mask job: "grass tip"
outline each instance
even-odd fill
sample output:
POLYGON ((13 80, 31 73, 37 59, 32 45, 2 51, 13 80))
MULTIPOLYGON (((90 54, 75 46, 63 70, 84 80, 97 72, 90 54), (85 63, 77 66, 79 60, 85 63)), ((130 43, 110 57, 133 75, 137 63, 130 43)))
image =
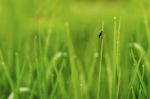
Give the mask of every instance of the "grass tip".
MULTIPOLYGON (((30 89, 26 87, 22 87, 19 89, 19 93, 23 93, 30 92, 30 89)), ((7 99, 14 99, 14 93, 12 92, 7 99)))
POLYGON ((55 61, 61 57, 62 57, 63 53, 62 55, 62 52, 57 52, 53 59, 55 61))

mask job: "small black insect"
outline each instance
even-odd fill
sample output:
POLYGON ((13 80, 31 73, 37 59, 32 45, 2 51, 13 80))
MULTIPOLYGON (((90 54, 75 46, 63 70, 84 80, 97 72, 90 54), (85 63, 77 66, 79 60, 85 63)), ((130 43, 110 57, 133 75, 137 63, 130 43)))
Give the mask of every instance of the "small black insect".
POLYGON ((98 35, 100 39, 102 37, 103 33, 103 31, 100 31, 98 35))

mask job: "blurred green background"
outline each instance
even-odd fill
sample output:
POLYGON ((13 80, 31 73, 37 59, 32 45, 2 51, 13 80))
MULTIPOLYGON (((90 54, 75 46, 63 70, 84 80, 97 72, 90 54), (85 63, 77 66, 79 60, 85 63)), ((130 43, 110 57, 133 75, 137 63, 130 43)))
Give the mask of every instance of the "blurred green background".
POLYGON ((150 97, 150 29, 150 0, 0 0, 0 99, 149 99, 150 97), (103 34, 102 38, 98 38, 98 33, 103 29, 103 34), (20 90, 26 87, 26 91, 20 90))

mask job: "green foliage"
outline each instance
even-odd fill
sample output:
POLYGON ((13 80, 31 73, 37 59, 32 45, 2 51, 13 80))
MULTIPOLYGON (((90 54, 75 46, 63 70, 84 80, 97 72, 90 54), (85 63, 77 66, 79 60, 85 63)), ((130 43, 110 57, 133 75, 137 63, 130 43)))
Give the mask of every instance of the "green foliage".
POLYGON ((150 61, 149 63, 150 55, 150 33, 149 22, 150 18, 149 14, 149 1, 147 0, 142 1, 130 0, 127 1, 123 0, 113 0, 101 1, 95 0, 95 3, 87 2, 75 2, 72 0, 65 0, 63 1, 57 0, 2 0, 0 2, 0 79, 0 99, 12 99, 11 97, 15 97, 13 99, 138 99, 149 99, 150 95, 150 61), (98 38, 98 33, 102 30, 104 31, 102 38, 98 38), (109 2, 111 1, 120 1, 118 2, 109 2))

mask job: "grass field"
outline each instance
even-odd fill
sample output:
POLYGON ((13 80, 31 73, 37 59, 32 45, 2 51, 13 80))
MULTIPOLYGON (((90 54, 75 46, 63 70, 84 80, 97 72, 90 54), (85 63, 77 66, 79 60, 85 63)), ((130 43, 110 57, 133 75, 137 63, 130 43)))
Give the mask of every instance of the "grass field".
POLYGON ((96 0, 95 1, 77 0, 63 0, 65 1, 57 0, 0 0, 0 99, 150 99, 150 4, 149 0, 104 0, 100 1, 96 0), (103 34, 101 38, 98 37, 98 33, 103 29, 103 34))

